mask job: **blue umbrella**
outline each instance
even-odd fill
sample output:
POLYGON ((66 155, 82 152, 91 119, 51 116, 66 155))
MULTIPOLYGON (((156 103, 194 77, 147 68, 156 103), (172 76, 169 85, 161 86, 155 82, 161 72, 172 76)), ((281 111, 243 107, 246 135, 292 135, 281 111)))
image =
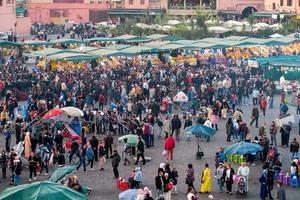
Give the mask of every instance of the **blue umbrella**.
POLYGON ((199 124, 197 124, 186 128, 185 131, 186 133, 198 136, 199 137, 203 136, 205 137, 209 137, 213 136, 216 132, 216 130, 212 128, 199 124))
POLYGON ((246 142, 242 141, 231 145, 225 148, 224 153, 226 154, 235 155, 239 155, 252 154, 263 150, 263 147, 261 145, 254 143, 246 142))
POLYGON ((198 136, 197 139, 198 139, 197 154, 198 156, 198 153, 202 152, 202 156, 204 155, 200 147, 199 140, 199 138, 202 136, 207 137, 209 142, 209 138, 215 134, 216 132, 216 130, 212 128, 199 124, 197 124, 186 128, 185 131, 188 134, 190 134, 198 136))
POLYGON ((136 195, 137 191, 136 189, 129 189, 127 190, 126 190, 119 194, 119 200, 134 200, 136 199, 136 195))

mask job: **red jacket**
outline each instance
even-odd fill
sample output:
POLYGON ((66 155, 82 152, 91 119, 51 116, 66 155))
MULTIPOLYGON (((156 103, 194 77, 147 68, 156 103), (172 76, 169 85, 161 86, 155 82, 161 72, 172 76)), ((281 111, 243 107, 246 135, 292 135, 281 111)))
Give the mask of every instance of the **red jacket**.
POLYGON ((171 136, 169 136, 165 141, 165 150, 171 150, 175 148, 175 141, 173 137, 171 136))
POLYGON ((267 108, 267 102, 265 98, 263 98, 261 102, 261 108, 264 108, 262 109, 267 108))

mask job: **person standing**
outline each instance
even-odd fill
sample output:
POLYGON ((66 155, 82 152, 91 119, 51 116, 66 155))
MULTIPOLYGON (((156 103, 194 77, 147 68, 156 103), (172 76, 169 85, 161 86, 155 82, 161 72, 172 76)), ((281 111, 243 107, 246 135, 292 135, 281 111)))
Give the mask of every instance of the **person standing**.
POLYGON ((21 128, 23 120, 20 115, 18 115, 16 120, 15 123, 15 128, 16 140, 16 144, 18 144, 21 140, 21 130, 22 132, 21 128))
POLYGON ((49 172, 48 167, 48 162, 50 158, 50 153, 46 146, 45 146, 42 144, 41 144, 38 149, 37 152, 39 154, 41 166, 40 173, 41 174, 44 168, 46 169, 46 173, 43 175, 47 176, 49 172))
POLYGON ((260 191, 260 196, 261 200, 265 200, 268 195, 267 180, 267 172, 268 171, 264 170, 263 171, 260 178, 259 179, 260 184, 261 182, 260 191))
POLYGON ((261 107, 262 113, 263 111, 263 116, 267 115, 266 114, 267 104, 268 104, 266 98, 267 97, 262 97, 260 105, 261 107))
POLYGON ((271 193, 273 189, 274 183, 274 175, 275 173, 272 167, 268 167, 267 176, 267 182, 268 196, 270 200, 273 200, 272 193, 271 193))
POLYGON ((157 194, 157 198, 159 198, 162 194, 163 196, 164 178, 164 173, 163 169, 159 169, 158 171, 158 175, 155 178, 155 183, 157 194))
POLYGON ((172 135, 173 134, 169 135, 167 139, 165 141, 165 145, 164 143, 166 154, 166 161, 168 162, 170 162, 168 161, 173 162, 173 156, 175 145, 175 141, 172 135))
POLYGON ((11 134, 10 127, 7 127, 4 132, 5 138, 6 153, 7 152, 11 151, 10 150, 11 136, 11 134))
POLYGON ((178 140, 179 142, 180 138, 180 131, 181 127, 182 123, 181 125, 181 120, 180 120, 178 115, 175 115, 171 122, 172 126, 172 134, 174 131, 176 136, 176 140, 178 140))
POLYGON ((186 183, 188 186, 188 188, 192 188, 190 187, 194 188, 194 185, 193 184, 195 179, 193 166, 190 162, 190 164, 188 164, 188 168, 186 178, 186 183))
POLYGON ((118 150, 114 150, 112 156, 112 164, 114 176, 116 179, 119 178, 119 173, 118 169, 120 161, 121 161, 121 158, 117 151, 118 150))
POLYGON ((232 169, 230 164, 227 164, 226 169, 224 171, 223 175, 223 179, 226 184, 227 194, 228 192, 231 196, 232 194, 232 188, 233 180, 234 170, 232 169))
POLYGON ((29 178, 29 182, 33 181, 32 180, 32 176, 33 176, 35 181, 36 179, 36 172, 38 159, 35 153, 33 152, 32 152, 30 157, 28 158, 29 168, 30 174, 29 178))
POLYGON ((272 121, 272 123, 270 127, 270 133, 271 145, 277 146, 276 133, 277 135, 277 127, 274 121, 272 121))
POLYGON ((2 150, 1 154, 0 163, 1 161, 2 174, 2 178, 5 179, 6 177, 6 171, 8 163, 8 159, 9 159, 7 155, 6 156, 6 151, 4 150, 2 150))
POLYGON ((207 162, 205 165, 205 168, 202 174, 201 183, 200 193, 207 193, 211 192, 211 187, 212 183, 211 178, 211 171, 207 162))
POLYGON ((80 154, 79 149, 79 145, 78 143, 74 138, 73 141, 71 145, 71 152, 69 156, 69 163, 71 163, 74 155, 77 155, 75 156, 79 157, 79 152, 80 154))
MULTIPOLYGON (((91 166, 90 170, 94 170, 93 166, 95 157, 94 150, 92 146, 91 147, 91 143, 90 146, 89 144, 86 150, 86 155, 88 162, 86 165, 87 167, 90 163, 90 168, 91 166)), ((98 152, 98 148, 97 146, 97 150, 98 152)))
POLYGON ((224 170, 223 163, 220 162, 218 167, 216 171, 216 176, 218 185, 218 189, 221 194, 223 191, 223 176, 224 170))
POLYGON ((135 163, 135 165, 137 165, 139 161, 140 157, 141 157, 143 162, 142 165, 145 165, 146 160, 145 162, 144 151, 144 147, 145 149, 144 144, 144 143, 140 137, 139 136, 139 141, 137 145, 137 159, 135 163))
POLYGON ((257 129, 258 127, 258 122, 259 114, 259 110, 257 106, 254 106, 252 110, 252 117, 251 115, 252 121, 251 120, 250 125, 251 127, 255 120, 255 125, 257 129))
POLYGON ((90 140, 90 144, 94 153, 94 159, 96 163, 98 160, 98 148, 99 142, 95 135, 94 134, 90 140))
POLYGON ((87 144, 83 144, 79 152, 79 157, 78 155, 79 159, 79 163, 76 169, 78 171, 82 164, 84 172, 86 171, 86 158, 87 144))
POLYGON ((125 167, 128 162, 129 166, 131 163, 129 159, 129 155, 131 151, 131 147, 129 146, 127 142, 128 140, 126 137, 124 140, 123 154, 124 156, 124 163, 125 167))
POLYGON ((99 165, 100 171, 103 171, 104 169, 104 165, 106 162, 106 157, 105 159, 106 153, 104 146, 104 142, 100 142, 99 149, 99 165))
POLYGON ((247 167, 245 162, 243 162, 240 167, 239 167, 237 171, 237 175, 240 176, 245 177, 246 181, 246 191, 248 191, 249 174, 250 171, 248 165, 247 167))
POLYGON ((278 185, 277 195, 277 199, 280 200, 286 200, 286 194, 285 190, 282 186, 282 183, 280 182, 278 182, 277 187, 278 185))
POLYGON ((227 138, 227 142, 230 142, 231 140, 231 136, 233 135, 234 127, 231 116, 229 119, 228 117, 228 120, 226 124, 226 130, 227 138))
POLYGON ((299 143, 295 137, 291 143, 290 144, 291 159, 292 157, 291 161, 292 160, 300 158, 298 157, 299 147, 299 143))
POLYGON ((111 134, 112 133, 107 133, 106 137, 104 139, 105 148, 106 152, 106 159, 111 158, 112 154, 112 152, 113 138, 111 134))

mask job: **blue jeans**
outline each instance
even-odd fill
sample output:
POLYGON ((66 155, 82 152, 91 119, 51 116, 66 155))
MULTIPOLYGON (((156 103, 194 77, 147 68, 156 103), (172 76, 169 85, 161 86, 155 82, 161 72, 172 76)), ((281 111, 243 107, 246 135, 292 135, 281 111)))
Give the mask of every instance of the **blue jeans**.
POLYGON ((298 156, 298 152, 291 152, 292 160, 297 159, 295 158, 300 158, 298 156))
POLYGON ((223 183, 221 178, 219 179, 217 179, 218 187, 219 192, 223 192, 223 188, 221 187, 223 187, 223 183))
POLYGON ((269 109, 272 109, 273 107, 273 97, 270 97, 269 100, 268 104, 270 105, 268 105, 269 109))
POLYGON ((240 135, 240 141, 244 141, 244 132, 241 132, 240 135))
POLYGON ((20 185, 21 180, 20 175, 16 174, 18 175, 15 175, 15 183, 18 185, 20 185))

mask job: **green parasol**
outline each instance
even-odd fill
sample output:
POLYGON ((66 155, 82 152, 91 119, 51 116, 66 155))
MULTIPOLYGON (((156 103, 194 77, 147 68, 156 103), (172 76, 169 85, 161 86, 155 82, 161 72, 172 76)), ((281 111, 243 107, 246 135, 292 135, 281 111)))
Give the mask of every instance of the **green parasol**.
POLYGON ((58 168, 52 173, 49 179, 50 183, 51 182, 57 183, 60 180, 62 179, 67 175, 72 173, 76 171, 76 169, 77 165, 66 165, 66 166, 58 168))
MULTIPOLYGON (((127 139, 127 144, 130 146, 135 146, 137 145, 139 140, 137 139, 140 138, 136 135, 130 134, 126 135, 123 136, 118 138, 119 143, 120 142, 124 142, 125 139, 127 139)), ((144 142, 143 139, 142 141, 144 142)))
POLYGON ((87 199, 85 195, 63 185, 58 184, 46 181, 42 182, 36 182, 29 184, 25 184, 14 187, 7 188, 7 189, 3 191, 0 195, 0 199, 11 200, 23 199, 30 200, 75 200, 73 199, 80 200, 85 200, 87 199))

